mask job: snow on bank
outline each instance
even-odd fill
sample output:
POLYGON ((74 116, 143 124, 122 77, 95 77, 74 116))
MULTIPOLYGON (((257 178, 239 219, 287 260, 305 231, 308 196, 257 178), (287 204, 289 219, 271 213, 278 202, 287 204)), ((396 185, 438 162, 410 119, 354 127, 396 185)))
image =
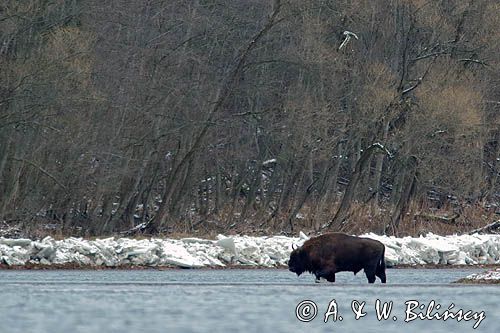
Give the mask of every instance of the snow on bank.
MULTIPOLYGON (((146 266, 168 266, 194 268, 203 267, 223 267, 230 264, 269 267, 286 265, 292 248, 292 244, 300 245, 308 238, 301 232, 299 237, 274 236, 270 237, 235 236, 227 237, 220 234, 216 240, 193 238, 186 238, 178 240, 153 238, 149 239, 109 238, 93 240, 86 240, 79 238, 70 238, 58 240, 48 237, 38 241, 27 239, 12 239, 0 238, 0 264, 14 265, 37 264, 69 264, 99 266, 141 265, 146 266)), ((408 237, 398 238, 373 234, 366 234, 361 236, 379 240, 386 245, 385 257, 387 265, 410 264, 447 264, 451 265, 480 264, 500 264, 500 235, 482 235, 440 236, 432 234, 417 238, 408 237)))
POLYGON ((480 273, 474 273, 456 282, 458 283, 466 283, 489 284, 496 284, 500 283, 500 268, 495 269, 487 271, 480 273))

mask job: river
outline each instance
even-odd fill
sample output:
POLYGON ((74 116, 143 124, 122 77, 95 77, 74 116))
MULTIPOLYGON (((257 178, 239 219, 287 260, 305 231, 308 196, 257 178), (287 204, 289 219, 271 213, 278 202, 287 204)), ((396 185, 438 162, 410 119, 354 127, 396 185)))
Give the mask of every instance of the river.
POLYGON ((90 333, 133 332, 163 333, 206 332, 291 332, 299 330, 322 332, 500 332, 500 286, 457 285, 450 282, 480 270, 468 269, 387 269, 388 283, 369 285, 362 271, 356 277, 351 273, 338 273, 336 283, 314 283, 313 276, 306 274, 299 277, 285 270, 271 269, 242 270, 238 269, 221 270, 93 270, 0 271, 0 333, 35 332, 59 333, 74 332, 90 333), (386 319, 378 320, 375 307, 378 299, 380 307, 392 305, 392 310, 386 319), (456 319, 436 320, 447 309, 457 315, 462 308, 464 315, 460 321, 456 319), (324 319, 329 308, 330 313, 325 324, 324 319), (423 309, 416 308, 417 302, 423 309))

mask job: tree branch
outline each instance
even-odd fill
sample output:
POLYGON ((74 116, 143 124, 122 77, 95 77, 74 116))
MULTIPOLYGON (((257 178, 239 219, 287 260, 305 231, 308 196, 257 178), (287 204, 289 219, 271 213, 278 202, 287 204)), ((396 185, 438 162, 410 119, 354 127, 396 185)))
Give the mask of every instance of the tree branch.
POLYGON ((59 181, 58 181, 56 177, 51 174, 40 166, 33 162, 25 159, 11 158, 9 158, 10 160, 17 161, 21 162, 26 163, 36 168, 41 172, 51 179, 58 185, 64 189, 66 191, 67 191, 67 187, 59 181))
POLYGON ((359 159, 356 163, 355 169, 352 175, 339 207, 333 219, 327 224, 322 227, 322 229, 329 228, 332 226, 338 227, 346 220, 350 207, 354 192, 359 181, 363 170, 364 170, 371 156, 378 151, 387 154, 390 158, 392 155, 386 147, 379 143, 374 143, 365 150, 364 150, 359 159))

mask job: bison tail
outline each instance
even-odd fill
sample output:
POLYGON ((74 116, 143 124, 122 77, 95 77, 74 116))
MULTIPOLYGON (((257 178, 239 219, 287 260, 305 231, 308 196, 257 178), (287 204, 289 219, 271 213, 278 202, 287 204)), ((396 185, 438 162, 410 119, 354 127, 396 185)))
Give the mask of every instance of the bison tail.
POLYGON ((385 261, 385 246, 384 246, 381 257, 378 263, 377 264, 377 270, 378 272, 382 272, 385 271, 386 266, 385 261))
POLYGON ((381 258, 380 258, 376 268, 376 274, 380 279, 382 283, 386 283, 386 276, 385 271, 386 267, 385 260, 385 245, 384 248, 382 252, 381 258))

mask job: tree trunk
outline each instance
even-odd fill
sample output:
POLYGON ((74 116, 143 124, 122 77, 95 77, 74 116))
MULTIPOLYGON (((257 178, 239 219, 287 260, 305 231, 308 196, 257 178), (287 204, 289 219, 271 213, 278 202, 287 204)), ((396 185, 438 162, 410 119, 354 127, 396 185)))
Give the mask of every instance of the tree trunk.
MULTIPOLYGON (((376 162, 374 179, 373 184, 373 189, 375 192, 374 200, 373 205, 374 208, 378 206, 380 198, 380 185, 383 167, 383 162, 385 158, 385 155, 379 155, 377 156, 376 157, 376 162)), ((387 141, 389 129, 390 122, 386 120, 383 130, 382 140, 382 144, 385 144, 387 141)))
POLYGON ((200 131, 194 138, 194 142, 186 153, 175 167, 171 173, 169 187, 163 194, 160 208, 158 213, 148 226, 146 231, 153 233, 158 231, 164 224, 168 214, 168 206, 176 184, 178 183, 176 179, 179 174, 179 171, 184 168, 185 164, 191 160, 196 152, 201 146, 206 136, 215 116, 223 107, 227 99, 230 95, 237 84, 237 80, 243 68, 250 53, 257 45, 257 44, 277 22, 277 18, 281 9, 281 0, 275 0, 272 12, 263 28, 252 38, 240 55, 234 66, 227 74, 214 102, 200 131))
POLYGON ((364 150, 356 164, 350 180, 340 205, 335 216, 324 228, 332 228, 330 227, 340 228, 345 221, 348 216, 349 211, 351 203, 355 193, 356 187, 359 181, 363 171, 366 167, 368 162, 373 154, 378 151, 389 154, 385 147, 380 144, 377 143, 373 144, 365 150, 364 150))
POLYGON ((402 186, 403 190, 400 195, 397 203, 391 216, 390 226, 386 227, 384 231, 386 233, 391 229, 393 235, 397 235, 400 222, 407 210, 411 197, 415 192, 416 187, 417 183, 417 166, 418 168, 417 158, 414 156, 410 156, 405 164, 405 168, 403 182, 402 186))

